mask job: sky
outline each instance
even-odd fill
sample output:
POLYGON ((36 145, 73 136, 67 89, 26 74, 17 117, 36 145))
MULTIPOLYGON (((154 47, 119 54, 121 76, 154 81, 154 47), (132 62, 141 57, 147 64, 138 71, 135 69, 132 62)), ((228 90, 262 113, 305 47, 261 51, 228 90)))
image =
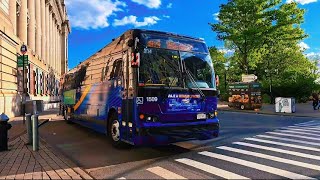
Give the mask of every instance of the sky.
MULTIPOLYGON (((69 68, 71 69, 86 59, 116 38, 129 29, 136 28, 165 31, 204 39, 208 46, 215 46, 222 51, 227 52, 222 41, 219 41, 208 23, 218 23, 217 13, 219 12, 219 6, 227 2, 227 0, 65 0, 69 19, 71 26, 71 33, 69 36, 69 68)), ((299 43, 300 47, 304 49, 307 57, 320 59, 320 0, 283 0, 285 4, 294 1, 298 3, 300 8, 306 9, 305 17, 305 21, 302 26, 308 37, 299 43)))

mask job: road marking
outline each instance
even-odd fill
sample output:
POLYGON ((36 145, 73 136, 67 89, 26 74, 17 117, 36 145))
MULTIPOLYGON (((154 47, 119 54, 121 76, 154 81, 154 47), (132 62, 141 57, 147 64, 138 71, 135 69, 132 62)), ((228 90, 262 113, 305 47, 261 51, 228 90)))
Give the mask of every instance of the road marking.
POLYGON ((306 163, 301 162, 288 159, 278 157, 264 154, 260 153, 253 152, 239 149, 230 147, 222 146, 216 148, 221 149, 229 151, 238 153, 252 156, 261 158, 270 160, 275 161, 282 163, 288 164, 310 169, 318 171, 320 171, 320 166, 306 163))
POLYGON ((264 146, 253 144, 241 142, 233 142, 233 144, 234 144, 250 147, 254 148, 267 150, 275 152, 283 153, 284 154, 288 154, 301 157, 311 159, 320 160, 320 156, 319 156, 303 153, 293 151, 285 150, 277 148, 275 148, 264 146))
POLYGON ((277 142, 266 140, 254 138, 245 138, 243 139, 252 141, 265 143, 279 145, 288 147, 292 147, 294 148, 308 150, 318 152, 320 152, 320 149, 318 148, 309 147, 303 146, 292 144, 277 142))
POLYGON ((179 162, 184 164, 201 170, 217 176, 227 179, 249 179, 249 178, 233 173, 225 170, 208 165, 200 162, 185 158, 180 158, 182 159, 176 159, 175 161, 179 162))
POLYGON ((170 171, 161 167, 158 166, 156 167, 149 168, 146 170, 157 175, 165 179, 186 179, 186 178, 170 171))
POLYGON ((206 151, 202 151, 204 152, 199 152, 199 154, 214 158, 222 160, 231 162, 237 164, 249 167, 255 169, 273 174, 284 177, 292 179, 315 179, 313 178, 295 173, 277 168, 256 163, 244 160, 237 158, 227 156, 210 152, 206 151))
POLYGON ((303 122, 304 123, 293 124, 296 125, 301 125, 310 124, 314 124, 315 123, 314 119, 313 121, 303 122))
POLYGON ((295 137, 305 139, 313 140, 320 141, 320 139, 318 138, 309 137, 298 135, 286 134, 274 132, 267 132, 265 133, 272 134, 283 136, 295 137))
POLYGON ((311 125, 302 125, 288 126, 291 127, 300 127, 311 128, 312 127, 319 128, 320 126, 319 124, 315 124, 311 125))
POLYGON ((320 128, 309 126, 311 127, 307 127, 293 126, 289 126, 289 128, 301 128, 311 130, 320 130, 320 128))
POLYGON ((287 138, 283 138, 274 136, 262 135, 257 135, 255 136, 266 138, 280 140, 288 141, 293 142, 301 143, 310 145, 319 146, 320 146, 320 145, 319 143, 315 143, 306 141, 291 139, 287 138))
POLYGON ((281 128, 284 129, 297 131, 310 132, 316 133, 320 133, 320 129, 319 131, 314 130, 310 130, 301 128, 281 128))
POLYGON ((127 179, 124 177, 119 177, 121 178, 116 178, 119 179, 127 179))
POLYGON ((305 132, 299 132, 288 130, 277 130, 275 131, 284 132, 296 134, 308 135, 313 136, 320 137, 320 135, 318 134, 309 133, 305 132))

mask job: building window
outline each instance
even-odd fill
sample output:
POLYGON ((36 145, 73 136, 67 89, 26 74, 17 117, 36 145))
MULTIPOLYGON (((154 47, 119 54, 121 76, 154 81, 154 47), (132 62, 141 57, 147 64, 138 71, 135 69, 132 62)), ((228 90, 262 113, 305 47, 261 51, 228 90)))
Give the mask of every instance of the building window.
POLYGON ((0 0, 0 7, 5 13, 9 15, 9 0, 0 0))

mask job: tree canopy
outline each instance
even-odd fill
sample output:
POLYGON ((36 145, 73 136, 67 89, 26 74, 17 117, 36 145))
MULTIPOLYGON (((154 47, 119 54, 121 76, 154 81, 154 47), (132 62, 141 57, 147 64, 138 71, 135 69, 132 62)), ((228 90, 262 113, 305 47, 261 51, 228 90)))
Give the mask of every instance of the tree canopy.
POLYGON ((219 22, 211 24, 212 30, 216 32, 218 39, 224 41, 227 48, 234 49, 235 53, 230 57, 220 58, 224 55, 219 54, 217 48, 210 48, 217 74, 222 75, 226 72, 220 72, 221 63, 225 63, 229 64, 229 69, 226 73, 228 82, 241 81, 241 74, 254 74, 258 76, 258 80, 263 84, 264 92, 269 95, 278 96, 294 97, 302 99, 309 95, 314 91, 318 90, 318 85, 314 82, 318 77, 316 64, 307 59, 298 45, 300 41, 307 37, 300 26, 304 20, 304 10, 298 7, 297 3, 284 3, 280 0, 229 0, 227 3, 220 6, 220 11, 218 16, 219 22), (269 85, 272 85, 272 92, 269 91, 269 85))

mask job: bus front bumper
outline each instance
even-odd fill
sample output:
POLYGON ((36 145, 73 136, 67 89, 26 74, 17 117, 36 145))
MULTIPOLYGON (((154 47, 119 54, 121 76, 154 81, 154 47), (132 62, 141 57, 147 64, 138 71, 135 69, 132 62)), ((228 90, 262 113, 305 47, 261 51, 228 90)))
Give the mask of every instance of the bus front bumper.
POLYGON ((146 127, 137 129, 136 135, 134 139, 134 145, 166 145, 172 143, 183 141, 192 140, 205 140, 214 138, 219 136, 219 122, 215 122, 213 123, 209 123, 186 125, 187 124, 176 126, 168 126, 150 127, 146 127))

